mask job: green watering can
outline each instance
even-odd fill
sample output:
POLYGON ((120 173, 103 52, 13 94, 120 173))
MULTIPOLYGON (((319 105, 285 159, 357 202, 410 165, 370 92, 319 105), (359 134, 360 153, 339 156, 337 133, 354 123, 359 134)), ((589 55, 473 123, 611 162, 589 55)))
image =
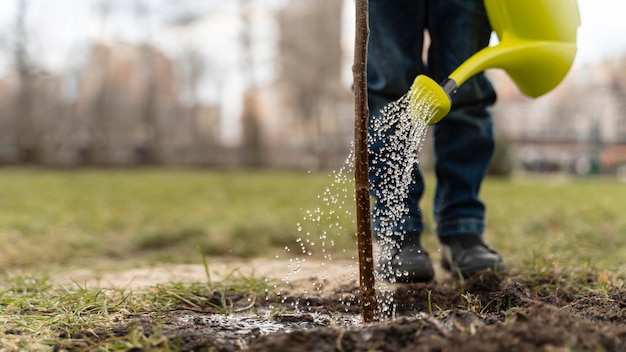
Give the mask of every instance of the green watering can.
POLYGON ((497 45, 484 48, 461 65, 440 85, 425 75, 418 75, 409 91, 410 107, 426 113, 419 115, 430 125, 437 123, 449 113, 451 106, 450 96, 470 77, 489 68, 501 68, 509 75, 523 93, 530 97, 538 97, 550 91, 559 84, 571 68, 577 49, 576 42, 577 28, 581 24, 576 0, 484 0, 485 5, 490 24, 500 40, 497 45))

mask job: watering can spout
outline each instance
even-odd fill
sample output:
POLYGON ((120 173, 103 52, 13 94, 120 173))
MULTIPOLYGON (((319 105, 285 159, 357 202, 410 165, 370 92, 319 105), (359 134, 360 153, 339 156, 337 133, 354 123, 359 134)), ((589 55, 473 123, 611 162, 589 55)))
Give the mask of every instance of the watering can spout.
MULTIPOLYGON (((483 49, 471 57, 455 70, 441 86, 435 85, 427 78, 418 76, 411 89, 439 89, 437 102, 444 105, 430 110, 438 112, 433 116, 427 116, 427 124, 434 124, 443 118, 450 111, 450 100, 441 99, 442 94, 451 95, 455 90, 472 76, 489 68, 499 68, 504 70, 518 86, 521 92, 530 97, 538 97, 550 91, 561 82, 572 66, 577 50, 576 41, 577 29, 581 23, 576 0, 484 0, 489 22, 499 38, 498 44, 483 49)), ((411 96, 416 96, 414 91, 411 96)))

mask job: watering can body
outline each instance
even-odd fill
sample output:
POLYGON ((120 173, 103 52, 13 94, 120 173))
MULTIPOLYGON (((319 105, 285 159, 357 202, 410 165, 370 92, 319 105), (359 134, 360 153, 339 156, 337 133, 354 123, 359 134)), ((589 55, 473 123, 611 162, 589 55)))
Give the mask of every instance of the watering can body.
POLYGON ((425 118, 428 124, 434 124, 446 116, 451 107, 450 95, 470 77, 489 68, 501 68, 508 74, 524 94, 530 97, 538 97, 550 91, 559 84, 571 68, 577 51, 576 40, 580 19, 576 0, 484 0, 489 21, 499 40, 498 44, 484 48, 471 57, 449 75, 449 79, 439 85, 423 74, 417 77, 409 93, 412 104, 417 105, 420 96, 430 96, 432 115, 425 118))
POLYGON ((546 93, 558 85, 572 66, 577 51, 576 40, 577 29, 580 23, 578 8, 576 0, 484 0, 489 22, 500 40, 498 44, 484 49, 475 54, 449 76, 459 85, 475 74, 489 68, 500 68, 506 71, 524 94, 531 97, 537 97, 546 93))

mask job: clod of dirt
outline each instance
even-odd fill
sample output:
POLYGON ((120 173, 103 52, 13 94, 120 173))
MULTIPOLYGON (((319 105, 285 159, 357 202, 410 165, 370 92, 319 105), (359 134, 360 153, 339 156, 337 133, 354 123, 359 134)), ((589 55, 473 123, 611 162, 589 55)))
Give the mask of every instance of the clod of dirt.
POLYGON ((592 321, 616 323, 623 323, 626 319, 626 302, 623 294, 621 292, 615 295, 608 294, 604 295, 598 294, 591 294, 587 297, 583 297, 563 307, 563 310, 576 313, 581 316, 592 321))
POLYGON ((280 314, 275 317, 274 320, 281 323, 295 323, 302 322, 313 323, 314 321, 314 317, 309 314, 280 314))
POLYGON ((532 295, 529 289, 517 282, 509 282, 504 285, 502 289, 497 295, 497 302, 498 300, 497 308, 500 310, 507 310, 513 308, 513 307, 524 308, 532 306, 535 303, 532 298, 532 295))
POLYGON ((485 270, 465 280, 463 284, 462 289, 464 291, 470 292, 478 294, 485 293, 491 293, 499 291, 502 281, 501 274, 496 273, 492 270, 485 270))

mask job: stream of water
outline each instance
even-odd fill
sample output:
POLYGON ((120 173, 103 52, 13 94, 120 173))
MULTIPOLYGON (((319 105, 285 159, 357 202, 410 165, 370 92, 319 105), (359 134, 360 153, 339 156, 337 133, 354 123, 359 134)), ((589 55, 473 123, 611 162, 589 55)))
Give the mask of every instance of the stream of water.
MULTIPOLYGON (((428 125, 424 122, 430 119, 432 102, 421 96, 411 98, 418 104, 411 104, 409 95, 405 95, 396 101, 386 106, 371 122, 370 142, 375 139, 381 142, 382 146, 370 166, 370 172, 378 173, 381 179, 379 190, 383 197, 377 201, 384 203, 384 209, 372 214, 379 222, 377 230, 388 236, 383 236, 387 248, 397 245, 393 242, 397 236, 389 236, 392 227, 399 222, 408 211, 406 207, 407 190, 414 168, 419 164, 418 155, 423 145, 428 125)), ((346 230, 340 223, 339 218, 346 217, 356 219, 348 203, 355 203, 353 182, 354 174, 354 147, 342 167, 331 174, 332 181, 319 197, 321 205, 313 210, 307 210, 302 223, 297 223, 297 230, 302 235, 298 238, 296 251, 286 246, 285 251, 291 256, 297 251, 297 257, 290 259, 289 272, 282 280, 286 285, 290 283, 291 275, 299 272, 301 264, 313 256, 315 252, 321 254, 321 267, 318 276, 318 286, 331 275, 324 271, 324 263, 332 261, 332 257, 327 247, 335 245, 338 236, 345 236, 346 230), (316 232, 302 230, 305 222, 315 224, 316 232)), ((388 284, 377 274, 376 287, 381 318, 388 318, 394 316, 394 303, 388 284)), ((358 283, 358 261, 354 255, 354 265, 346 268, 350 273, 350 281, 358 283)), ((347 249, 357 253, 356 236, 354 236, 354 248, 347 249)), ((375 260, 380 262, 380 253, 375 252, 375 260)), ((296 302, 294 307, 296 311, 301 308, 296 302)))

